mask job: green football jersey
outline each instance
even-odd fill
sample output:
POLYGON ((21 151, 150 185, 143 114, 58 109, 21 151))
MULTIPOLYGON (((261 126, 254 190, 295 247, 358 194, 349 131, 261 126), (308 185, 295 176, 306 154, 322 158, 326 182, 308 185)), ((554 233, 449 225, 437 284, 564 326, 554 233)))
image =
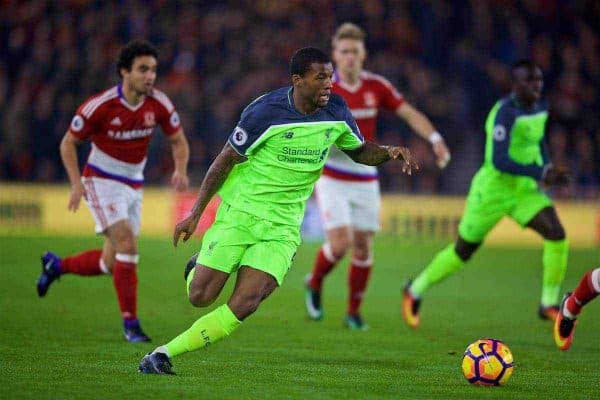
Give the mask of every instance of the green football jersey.
POLYGON ((344 101, 339 95, 331 94, 328 105, 309 115, 301 114, 294 106, 291 87, 285 87, 274 91, 260 97, 250 104, 242 113, 240 121, 229 138, 229 143, 237 152, 247 157, 246 161, 235 166, 219 192, 222 199, 232 207, 276 223, 299 226, 302 221, 306 203, 322 170, 331 146, 335 145, 342 150, 351 150, 362 146, 364 140, 344 101))
POLYGON ((544 149, 543 141, 548 114, 547 105, 543 102, 538 102, 528 110, 522 107, 512 95, 497 102, 489 113, 485 124, 486 140, 485 157, 482 170, 486 170, 492 175, 502 175, 505 179, 512 175, 515 179, 524 177, 528 177, 537 180, 541 179, 545 166, 548 162, 546 153, 544 149))

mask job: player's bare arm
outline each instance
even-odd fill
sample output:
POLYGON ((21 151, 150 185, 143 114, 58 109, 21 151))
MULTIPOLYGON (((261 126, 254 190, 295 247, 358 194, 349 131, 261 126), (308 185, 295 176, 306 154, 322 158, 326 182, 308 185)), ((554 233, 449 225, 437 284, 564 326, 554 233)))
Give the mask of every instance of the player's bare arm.
POLYGON ((176 247, 180 237, 184 233, 183 240, 184 242, 188 240, 195 230, 201 215, 211 199, 221 187, 235 165, 246 160, 246 158, 235 151, 231 145, 227 143, 219 155, 215 158, 201 184, 197 200, 193 207, 189 216, 185 219, 177 224, 174 232, 173 243, 176 247))
POLYGON ((362 146, 354 150, 345 150, 345 153, 355 162, 367 165, 376 166, 384 163, 390 160, 398 159, 402 161, 402 172, 411 175, 413 169, 418 170, 419 166, 412 156, 408 148, 399 146, 384 146, 367 140, 362 146))
POLYGON ((413 131, 426 140, 430 142, 437 159, 437 164, 439 168, 444 168, 450 160, 450 152, 445 143, 444 139, 436 130, 432 123, 424 114, 407 102, 403 102, 396 111, 397 115, 406 121, 413 131))
POLYGON ((187 190, 189 182, 187 174, 187 166, 189 158, 189 145, 183 130, 180 128, 176 133, 168 137, 171 146, 174 163, 174 171, 171 180, 172 186, 178 191, 183 191, 187 190))
POLYGON ((61 158, 69 179, 71 186, 71 192, 68 204, 68 210, 75 212, 78 208, 82 197, 85 197, 85 190, 81 180, 81 176, 78 164, 77 147, 81 142, 79 139, 69 132, 67 132, 64 136, 61 142, 60 149, 61 158))

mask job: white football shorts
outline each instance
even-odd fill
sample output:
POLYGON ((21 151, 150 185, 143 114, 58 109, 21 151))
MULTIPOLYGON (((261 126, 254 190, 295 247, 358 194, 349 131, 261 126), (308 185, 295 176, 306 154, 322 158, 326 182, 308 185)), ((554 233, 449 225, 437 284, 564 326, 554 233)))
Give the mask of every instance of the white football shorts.
POLYGON ((96 233, 102 233, 109 227, 122 220, 128 220, 135 235, 139 235, 141 220, 142 194, 142 189, 135 189, 125 184, 115 180, 95 177, 83 177, 82 181, 86 191, 86 202, 96 223, 95 229, 96 233))
POLYGON ((378 231, 380 227, 381 194, 378 180, 359 182, 348 181, 336 179, 326 176, 321 176, 316 184, 316 196, 324 228, 327 230, 344 226, 348 226, 361 231, 378 231))

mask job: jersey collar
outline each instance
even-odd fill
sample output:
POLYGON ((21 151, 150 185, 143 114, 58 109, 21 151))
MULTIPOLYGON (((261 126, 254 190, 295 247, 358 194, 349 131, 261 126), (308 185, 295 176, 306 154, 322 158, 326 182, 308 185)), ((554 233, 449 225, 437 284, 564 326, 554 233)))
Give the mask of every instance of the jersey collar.
POLYGON ((145 102, 147 96, 144 96, 140 102, 136 105, 134 106, 127 102, 126 98, 124 96, 122 88, 122 83, 119 83, 117 87, 118 94, 120 102, 127 108, 132 111, 134 112, 141 108, 141 107, 145 102))

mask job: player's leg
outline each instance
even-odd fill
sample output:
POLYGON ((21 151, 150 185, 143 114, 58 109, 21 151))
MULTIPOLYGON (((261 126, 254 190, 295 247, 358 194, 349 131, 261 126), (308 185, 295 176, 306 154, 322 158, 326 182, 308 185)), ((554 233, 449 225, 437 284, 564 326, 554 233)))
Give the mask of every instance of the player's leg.
POLYGON ((456 242, 449 245, 439 252, 427 266, 414 280, 407 283, 403 291, 402 314, 406 323, 413 328, 417 328, 420 322, 420 308, 422 295, 431 287, 457 272, 471 257, 483 242, 488 233, 500 220, 505 214, 507 209, 510 205, 510 194, 500 194, 495 190, 490 189, 489 185, 482 185, 476 176, 469 192, 463 216, 459 225, 458 238, 456 242))
MULTIPOLYGON (((204 235, 200 252, 192 256, 186 266, 184 277, 186 281, 186 288, 190 302, 195 306, 202 307, 209 305, 217 298, 230 274, 236 271, 247 248, 257 240, 250 228, 259 225, 255 218, 231 208, 229 204, 222 202, 218 209, 214 223, 204 235)), ((239 323, 236 317, 232 318, 232 314, 227 305, 223 305, 199 319, 187 330, 165 345, 160 346, 141 360, 139 370, 145 373, 171 373, 171 366, 170 357, 203 347, 229 334, 239 323)))
MULTIPOLYGON (((172 357, 201 348, 206 347, 231 333, 239 324, 238 318, 232 318, 231 308, 225 304, 200 318, 187 330, 163 346, 158 347, 154 352, 162 352, 172 357)), ((197 307, 205 307, 211 304, 218 296, 229 276, 227 273, 201 265, 196 265, 193 271, 194 275, 189 291, 190 302, 197 307)), ((243 273, 241 268, 238 274, 237 288, 243 273)))
MULTIPOLYGON (((553 206, 547 204, 544 199, 540 200, 536 199, 530 199, 520 202, 519 208, 534 207, 537 205, 538 209, 534 216, 527 221, 526 226, 539 233, 544 238, 543 249, 543 273, 542 292, 540 306, 538 312, 540 318, 555 320, 558 311, 560 288, 565 276, 567 266, 568 252, 568 243, 564 229, 553 206)), ((522 222, 526 217, 521 217, 518 214, 514 216, 518 223, 520 218, 522 222)))
POLYGON ((93 276, 103 274, 112 274, 112 268, 114 263, 115 251, 108 239, 105 239, 102 249, 92 249, 74 255, 61 258, 51 252, 46 252, 42 257, 42 262, 48 266, 58 269, 59 275, 68 274, 69 273, 82 276, 93 276))
POLYGON ((269 296, 278 285, 276 280, 271 274, 246 266, 239 268, 234 290, 228 302, 197 320, 189 329, 156 351, 164 350, 170 358, 188 352, 207 347, 230 334, 249 316, 257 310, 261 302, 269 296))
POLYGON ((240 325, 242 321, 256 310, 261 302, 277 287, 281 285, 290 267, 300 241, 299 231, 296 227, 276 224, 237 210, 229 210, 227 204, 222 204, 213 225, 205 235, 197 262, 202 265, 208 265, 213 269, 228 273, 234 272, 238 265, 243 265, 239 270, 235 288, 228 302, 197 320, 190 328, 167 344, 158 348, 143 358, 140 364, 140 371, 147 373, 171 373, 170 357, 198 349, 206 347, 227 336, 240 325))
POLYGON ((350 207, 347 197, 347 191, 348 183, 342 182, 326 177, 321 177, 317 183, 315 190, 321 216, 326 232, 326 240, 317 253, 312 271, 305 279, 306 288, 305 297, 305 305, 310 319, 318 320, 322 318, 323 314, 321 300, 322 287, 324 278, 332 271, 338 261, 342 259, 351 246, 352 236, 350 225, 350 207))
MULTIPOLYGON (((42 272, 37 282, 37 290, 40 297, 45 296, 51 284, 62 275, 67 274, 71 274, 83 276, 94 276, 104 274, 108 274, 106 261, 103 264, 102 260, 107 260, 109 258, 101 256, 104 249, 91 249, 76 254, 61 258, 56 254, 50 251, 45 252, 41 258, 42 268, 42 272)), ((106 208, 104 198, 111 197, 113 202, 118 203, 125 201, 121 195, 114 196, 110 184, 103 179, 99 180, 92 178, 87 178, 83 180, 86 188, 87 197, 86 202, 91 212, 96 224, 96 233, 103 233, 111 221, 111 217, 115 217, 106 208)))
POLYGON ((213 303, 219 295, 231 273, 236 271, 248 246, 256 240, 252 235, 250 228, 254 224, 254 220, 249 220, 246 214, 232 210, 229 204, 222 202, 218 209, 214 223, 204 235, 200 252, 193 255, 187 263, 184 274, 186 282, 186 289, 190 303, 196 307, 206 307, 213 303))
POLYGON ((353 247, 352 260, 349 269, 348 279, 349 291, 347 314, 345 320, 346 326, 352 329, 363 330, 369 329, 361 316, 360 309, 367 287, 368 282, 373 266, 373 245, 374 231, 365 231, 353 230, 353 247))
POLYGON ((200 318, 187 330, 166 344, 157 348, 154 352, 144 357, 140 364, 140 371, 145 373, 172 374, 170 359, 182 354, 205 348, 228 336, 241 325, 242 321, 255 312, 262 301, 268 297, 278 286, 277 280, 271 275, 263 271, 258 270, 251 267, 244 266, 239 269, 234 290, 228 302, 200 318))
POLYGON ((449 245, 439 252, 436 255, 430 263, 417 277, 412 283, 409 288, 410 293, 415 297, 419 298, 424 294, 427 289, 443 280, 457 271, 468 261, 480 246, 481 242, 474 243, 466 240, 459 234, 455 243, 449 245))
POLYGON ((315 191, 321 217, 326 233, 326 241, 317 254, 311 275, 309 284, 312 289, 316 291, 321 291, 323 279, 334 267, 339 260, 344 257, 350 247, 352 239, 350 225, 350 205, 346 195, 350 184, 326 177, 321 177, 316 185, 315 191))
POLYGON ((106 238, 103 245, 100 261, 100 268, 104 274, 112 274, 114 266, 116 251, 115 247, 112 244, 109 238, 106 238))
POLYGON ((452 243, 436 254, 432 260, 422 272, 413 280, 409 280, 404 288, 403 295, 402 314, 406 323, 413 328, 417 328, 420 322, 420 308, 422 295, 426 290, 457 272, 472 256, 480 246, 482 242, 474 243, 467 241, 458 234, 459 236, 455 243, 452 243))
POLYGON ((565 304, 564 314, 568 317, 572 319, 576 318, 580 313, 583 307, 599 295, 600 295, 600 267, 587 272, 582 278, 580 282, 573 292, 568 298, 565 304))
POLYGON ((323 281, 326 277, 343 257, 351 246, 351 229, 348 225, 327 230, 326 233, 327 240, 322 246, 317 253, 312 272, 305 277, 305 283, 306 287, 305 294, 305 304, 308 316, 314 320, 319 320, 323 318, 322 301, 321 302, 323 281))
POLYGON ((373 241, 375 233, 380 230, 380 220, 381 198, 378 180, 367 182, 356 182, 348 187, 348 195, 351 204, 352 244, 352 259, 348 277, 349 293, 347 315, 345 319, 345 325, 352 329, 366 330, 368 328, 359 312, 370 275, 372 270, 374 257, 373 250, 373 241))
POLYGON ((187 277, 187 287, 189 302, 196 307, 208 307, 214 302, 221 292, 229 277, 228 273, 201 265, 196 265, 187 277))
MULTIPOLYGON (((227 336, 240 325, 242 321, 254 312, 262 301, 278 286, 282 284, 283 280, 289 269, 300 241, 299 234, 294 227, 283 226, 263 221, 258 221, 255 216, 246 222, 252 222, 255 228, 254 232, 260 232, 256 243, 248 246, 232 256, 219 255, 219 247, 218 243, 211 253, 204 256, 208 246, 204 243, 200 253, 199 263, 216 261, 215 255, 223 261, 232 260, 243 266, 239 270, 234 291, 228 302, 199 319, 185 332, 143 359, 140 366, 142 372, 154 373, 163 369, 170 371, 170 357, 205 347, 227 336), (257 265, 257 267, 248 267, 248 265, 257 265)), ((240 215, 240 222, 244 223, 244 216, 240 215)), ((208 235, 215 237, 209 230, 208 235)))
POLYGON ((314 290, 321 291, 323 280, 333 269, 339 260, 343 258, 352 245, 352 231, 350 226, 346 225, 329 229, 326 232, 326 241, 319 250, 311 276, 309 284, 314 290))
POLYGON ((577 318, 584 306, 595 298, 600 294, 600 267, 587 272, 583 277, 576 288, 572 293, 566 293, 564 296, 560 306, 560 310, 555 322, 554 329, 554 337, 557 347, 562 350, 568 350, 572 343, 574 331, 577 322, 577 318))
POLYGON ((46 251, 41 257, 42 271, 37 281, 37 290, 39 297, 45 296, 51 284, 62 275, 67 274, 73 274, 83 276, 93 276, 100 275, 104 273, 100 263, 102 250, 100 249, 92 249, 76 254, 61 259, 58 255, 50 251, 46 251))
POLYGON ((149 337, 143 333, 137 315, 137 267, 139 260, 136 235, 128 220, 122 220, 113 224, 106 229, 105 233, 110 243, 107 250, 115 254, 112 268, 113 282, 116 291, 118 303, 123 321, 125 338, 131 342, 150 341, 149 337))
POLYGON ((227 304, 228 307, 239 321, 243 321, 257 310, 262 301, 266 299, 279 285, 275 277, 268 273, 248 266, 244 266, 240 268, 233 293, 227 304))

